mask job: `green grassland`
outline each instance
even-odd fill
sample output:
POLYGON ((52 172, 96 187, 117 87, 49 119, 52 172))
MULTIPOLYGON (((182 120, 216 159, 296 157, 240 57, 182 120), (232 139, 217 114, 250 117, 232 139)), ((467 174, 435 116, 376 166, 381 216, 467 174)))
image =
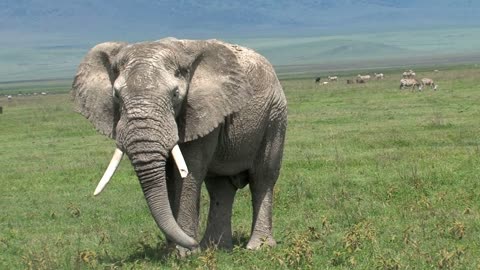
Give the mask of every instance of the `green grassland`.
MULTIPOLYGON (((92 193, 114 150, 114 142, 96 133, 87 120, 73 112, 68 94, 20 97, 9 101, 0 97, 4 111, 0 118, 0 269, 310 269, 475 269, 480 267, 480 138, 480 113, 479 68, 464 66, 431 72, 427 69, 417 72, 418 76, 432 77, 439 85, 439 91, 426 90, 419 92, 398 89, 400 75, 398 71, 386 73, 386 79, 365 84, 346 85, 345 80, 357 73, 341 75, 339 82, 316 86, 312 78, 282 80, 289 104, 289 123, 282 172, 275 190, 274 213, 274 234, 278 242, 277 247, 254 252, 245 250, 251 221, 250 195, 247 187, 237 194, 233 215, 233 227, 236 248, 231 252, 209 250, 182 260, 165 253, 164 238, 149 213, 137 180, 129 161, 125 159, 111 183, 99 197, 93 197, 92 193)), ((203 222, 208 210, 208 195, 203 191, 201 204, 203 222)))
POLYGON ((61 79, 51 80, 46 80, 19 81, 17 81, 0 83, 0 94, 3 95, 33 94, 34 93, 40 94, 41 92, 45 92, 50 94, 55 93, 65 93, 69 91, 72 81, 71 79, 61 79))

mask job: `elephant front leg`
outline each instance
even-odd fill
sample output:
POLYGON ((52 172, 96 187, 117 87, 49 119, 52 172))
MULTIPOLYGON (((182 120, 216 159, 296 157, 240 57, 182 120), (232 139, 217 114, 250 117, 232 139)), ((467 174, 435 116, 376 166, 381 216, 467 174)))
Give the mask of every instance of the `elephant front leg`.
MULTIPOLYGON (((208 166, 213 156, 217 144, 218 130, 215 130, 210 134, 195 141, 179 145, 184 156, 188 168, 190 172, 186 178, 182 179, 177 169, 174 169, 175 193, 175 202, 173 208, 177 223, 184 232, 195 239, 198 239, 201 189, 203 181, 206 175, 208 166)), ((183 248, 176 246, 181 256, 188 254, 183 248)))
POLYGON ((231 222, 232 212, 232 208, 237 187, 233 185, 228 177, 215 177, 213 178, 207 178, 205 181, 207 189, 209 193, 210 201, 210 205, 207 226, 204 237, 200 244, 203 249, 212 246, 224 249, 230 250, 233 248, 231 222))
MULTIPOLYGON (((199 211, 200 202, 201 182, 196 179, 202 179, 201 173, 192 172, 183 180, 178 173, 174 173, 174 177, 168 180, 171 186, 169 189, 169 198, 172 199, 171 204, 173 213, 180 228, 189 236, 195 239, 198 239, 199 211)), ((177 255, 182 258, 197 252, 200 249, 190 250, 187 248, 183 247, 168 239, 167 240, 167 246, 172 251, 176 251, 177 255)))
MULTIPOLYGON (((181 229, 185 231, 187 235, 197 239, 198 218, 193 218, 198 216, 199 203, 200 191, 196 186, 194 178, 190 175, 185 179, 181 178, 173 161, 169 160, 167 163, 167 184, 168 196, 174 216, 181 229), (192 201, 182 202, 182 196, 186 196, 190 198, 194 198, 192 201), (186 215, 186 208, 194 209, 190 214, 186 215), (194 190, 198 190, 198 196, 197 194, 194 190), (189 190, 189 192, 185 192, 185 190, 189 190), (186 221, 192 219, 194 221, 186 221), (178 221, 182 219, 182 223, 178 221), (186 225, 190 223, 190 226, 186 225)), ((199 250, 190 250, 179 245, 167 238, 167 246, 170 251, 176 252, 179 257, 185 257, 199 250)))
MULTIPOLYGON (((177 212, 178 206, 175 199, 177 197, 175 196, 176 184, 174 170, 174 163, 171 159, 167 161, 166 166, 166 175, 167 187, 168 197, 172 212, 176 220, 178 211, 177 212)), ((175 249, 176 245, 174 242, 167 238, 165 234, 168 249, 173 250, 175 249)))
MULTIPOLYGON (((173 209, 174 208, 176 220, 180 227, 186 234, 195 239, 198 239, 199 219, 200 203, 201 187, 202 183, 201 179, 205 176, 205 171, 199 171, 191 170, 190 174, 186 178, 182 179, 178 177, 175 177, 175 201, 173 209)), ((182 257, 189 254, 189 251, 177 245, 176 247, 182 257)))

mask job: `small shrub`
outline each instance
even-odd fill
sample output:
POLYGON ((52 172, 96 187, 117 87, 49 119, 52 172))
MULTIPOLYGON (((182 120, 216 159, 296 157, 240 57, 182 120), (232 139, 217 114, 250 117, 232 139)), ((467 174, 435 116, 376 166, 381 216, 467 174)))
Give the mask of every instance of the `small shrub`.
POLYGON ((333 256, 332 260, 331 258, 331 263, 333 266, 337 266, 344 265, 346 262, 348 257, 345 252, 339 251, 334 251, 333 256))
POLYGON ((351 253, 355 252, 361 248, 361 247, 366 241, 372 243, 376 240, 376 235, 371 223, 367 222, 362 222, 355 225, 347 232, 343 238, 344 246, 347 252, 351 253))
POLYGON ((94 268, 96 267, 98 263, 97 258, 97 254, 93 251, 86 250, 79 252, 78 255, 76 259, 77 265, 82 264, 84 264, 90 267, 94 268))
POLYGON ((313 266, 313 257, 314 251, 310 241, 310 233, 304 233, 300 235, 295 235, 292 239, 290 245, 286 248, 285 253, 285 258, 284 262, 289 268, 302 269, 311 269, 313 266))
POLYGON ((392 258, 390 254, 382 256, 378 258, 377 257, 376 268, 376 269, 381 270, 397 270, 401 268, 401 267, 400 263, 398 259, 392 258))
POLYGON ((317 231, 314 227, 309 227, 306 231, 300 234, 295 234, 291 235, 287 241, 287 246, 280 252, 281 256, 274 254, 279 254, 278 252, 268 252, 271 256, 273 261, 279 263, 283 267, 290 269, 312 269, 313 265, 314 251, 313 242, 321 239, 322 233, 317 231))
POLYGON ((452 251, 448 251, 445 249, 442 250, 439 255, 440 259, 438 260, 437 267, 440 269, 454 269, 456 264, 460 261, 465 252, 462 248, 458 248, 452 251))
POLYGON ((450 235, 457 239, 461 239, 464 237, 465 233, 465 226, 462 222, 456 221, 455 221, 449 229, 448 232, 449 230, 450 235))
POLYGON ((26 255, 22 256, 22 259, 26 267, 26 269, 37 270, 41 270, 46 269, 44 270, 53 269, 57 269, 57 263, 54 258, 50 253, 48 248, 44 248, 42 249, 33 251, 29 250, 26 255))
POLYGON ((217 268, 216 248, 209 248, 201 254, 198 258, 200 262, 202 262, 203 265, 200 266, 196 269, 203 269, 216 270, 217 268))
POLYGON ((75 205, 71 203, 67 206, 67 209, 71 217, 75 217, 76 218, 80 217, 81 213, 80 209, 75 205))

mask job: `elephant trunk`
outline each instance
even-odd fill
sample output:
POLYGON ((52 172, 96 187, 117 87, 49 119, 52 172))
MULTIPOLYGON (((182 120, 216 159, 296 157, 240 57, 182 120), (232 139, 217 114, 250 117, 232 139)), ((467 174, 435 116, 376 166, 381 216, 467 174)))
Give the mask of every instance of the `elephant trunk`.
POLYGON ((166 161, 161 159, 142 164, 136 164, 135 169, 141 185, 143 192, 152 215, 158 226, 161 229, 168 239, 186 248, 193 249, 199 245, 196 240, 186 234, 179 226, 175 220, 173 215, 167 193, 165 167, 166 161))
POLYGON ((168 239, 183 247, 190 249, 194 249, 198 246, 198 242, 183 231, 177 223, 174 218, 168 197, 166 174, 166 161, 169 156, 172 149, 178 140, 174 118, 169 120, 163 120, 143 119, 143 121, 136 120, 126 124, 127 128, 119 134, 120 141, 127 153, 135 170, 152 216, 159 227, 168 239), (158 127, 162 126, 162 130, 158 127), (159 125, 163 122, 164 125, 159 125))

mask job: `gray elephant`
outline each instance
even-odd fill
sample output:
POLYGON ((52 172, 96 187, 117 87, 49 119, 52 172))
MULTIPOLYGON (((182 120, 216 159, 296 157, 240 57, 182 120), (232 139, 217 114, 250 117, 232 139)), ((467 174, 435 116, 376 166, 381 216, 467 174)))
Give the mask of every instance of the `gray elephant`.
POLYGON ((99 44, 89 51, 79 66, 72 87, 72 94, 76 110, 92 122, 99 132, 116 140, 117 151, 99 186, 100 191, 113 174, 123 153, 127 154, 134 168, 153 218, 170 243, 185 251, 214 244, 222 248, 232 249, 231 217, 233 200, 237 190, 248 184, 252 195, 253 219, 248 249, 258 249, 263 243, 272 246, 276 244, 272 234, 272 214, 273 190, 280 171, 287 121, 287 103, 282 88, 270 63, 262 56, 249 49, 215 40, 180 40, 169 38, 156 41, 131 44, 112 42, 99 44), (202 241, 198 241, 200 191, 204 180, 210 197, 210 206, 206 231, 202 241))

